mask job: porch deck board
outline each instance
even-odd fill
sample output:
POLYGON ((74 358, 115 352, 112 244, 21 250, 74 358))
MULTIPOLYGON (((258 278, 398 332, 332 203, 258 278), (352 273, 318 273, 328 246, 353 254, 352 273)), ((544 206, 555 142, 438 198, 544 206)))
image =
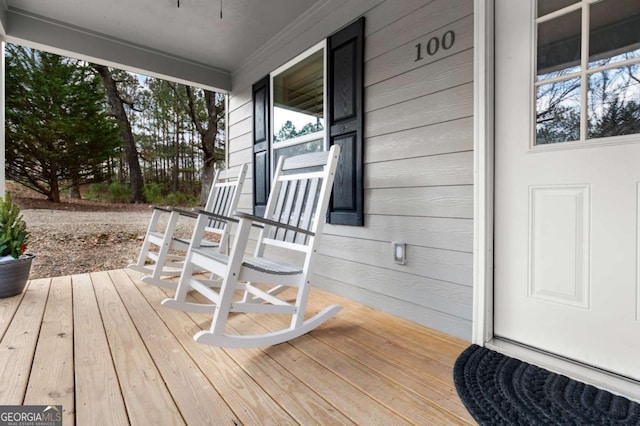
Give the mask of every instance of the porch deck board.
MULTIPOLYGON (((182 417, 150 354, 136 328, 115 288, 116 284, 112 282, 108 274, 102 273, 91 274, 111 353, 125 402, 129 419, 132 424, 160 424, 165 421, 175 425, 184 424, 182 417)), ((96 401, 91 403, 100 403, 96 401)))
POLYGON ((73 276, 73 313, 74 321, 75 413, 76 423, 80 425, 113 424, 127 424, 128 418, 124 400, 110 352, 109 345, 91 279, 88 274, 73 276))
MULTIPOLYGON (((161 307, 159 302, 172 293, 140 282, 139 275, 126 269, 31 281, 23 295, 0 300, 0 404, 62 404, 67 424, 204 424, 474 424, 453 389, 452 365, 468 343, 318 290, 310 295, 310 311, 318 310, 330 303, 341 303, 345 308, 325 324, 312 332, 288 343, 260 349, 221 349, 195 343, 191 336, 211 323, 211 315, 185 313, 161 307)), ((254 315, 233 315, 229 328, 230 333, 276 329, 288 322, 283 316, 274 315, 258 320, 254 315)))
MULTIPOLYGON (((72 290, 71 277, 66 276, 52 279, 34 357, 25 397, 24 404, 39 404, 39 401, 46 400, 51 395, 55 396, 63 406, 73 406, 74 402, 73 335, 72 299, 72 290), (53 364, 50 359, 62 360, 53 364)), ((63 418, 64 425, 74 425, 74 419, 71 412, 65 412, 63 418)))
POLYGON ((31 374, 32 363, 46 304, 51 279, 40 279, 32 282, 21 295, 14 297, 21 300, 8 326, 0 344, 0 366, 3 371, 0 382, 0 400, 2 405, 16 405, 23 404, 29 378, 31 374))

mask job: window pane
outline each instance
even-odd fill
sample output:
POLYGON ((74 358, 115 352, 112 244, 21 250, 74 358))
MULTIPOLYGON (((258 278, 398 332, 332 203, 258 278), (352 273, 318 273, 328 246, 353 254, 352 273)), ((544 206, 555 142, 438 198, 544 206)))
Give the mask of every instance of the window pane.
POLYGON ((640 133, 640 64, 637 63, 629 66, 597 72, 589 77, 588 138, 595 138, 640 133))
POLYGON ((285 155, 288 157, 307 153, 320 151, 324 150, 324 138, 321 137, 320 139, 314 140, 304 143, 299 144, 277 149, 274 150, 274 164, 276 164, 280 156, 285 155))
POLYGON ((565 7, 578 2, 580 0, 538 0, 537 7, 537 16, 540 17, 552 12, 559 10, 565 7))
POLYGON ((289 68, 285 71, 273 77, 274 115, 274 142, 279 142, 323 130, 324 126, 324 58, 323 50, 320 50, 289 68))
POLYGON ((605 0, 598 3, 592 3, 590 17, 589 66, 593 67, 635 58, 640 58, 640 1, 622 0, 605 0))
POLYGON ((539 86, 536 92, 536 145, 580 140, 580 80, 576 78, 539 86))
POLYGON ((540 24, 537 26, 537 81, 568 74, 580 70, 581 43, 581 12, 578 10, 540 24))

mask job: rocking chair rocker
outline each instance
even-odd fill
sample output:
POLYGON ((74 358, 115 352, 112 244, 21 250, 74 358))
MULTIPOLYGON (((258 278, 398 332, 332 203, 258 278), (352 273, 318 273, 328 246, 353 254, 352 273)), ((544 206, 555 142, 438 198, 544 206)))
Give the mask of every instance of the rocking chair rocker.
MULTIPOLYGON (((197 226, 185 260, 185 265, 174 298, 162 301, 163 306, 194 312, 214 313, 210 330, 198 332, 194 337, 197 342, 222 347, 243 348, 273 345, 293 339, 312 330, 336 314, 343 307, 332 305, 304 321, 306 305, 317 252, 338 162, 340 147, 334 144, 330 150, 279 159, 263 218, 240 212, 235 214, 239 222, 229 256, 198 244, 201 231, 197 226), (253 335, 230 335, 225 332, 225 326, 231 312, 291 315, 290 327, 278 331, 253 335), (249 257, 245 252, 252 227, 260 227, 255 254, 249 257), (208 305, 186 302, 187 292, 195 289, 213 303, 208 305), (297 288, 297 296, 294 302, 283 300, 277 296, 290 287, 297 288), (192 274, 200 268, 221 278, 217 281, 202 279, 192 274), (278 256, 273 255, 272 250, 278 251, 278 256), (236 296, 236 289, 243 293, 236 296)), ((216 215, 199 212, 201 218, 216 218, 216 215)))
MULTIPOLYGON (((170 249, 186 253, 191 243, 190 239, 174 237, 175 231, 180 217, 191 218, 195 221, 198 217, 197 213, 170 207, 165 208, 154 206, 152 216, 137 263, 128 265, 129 269, 148 274, 140 279, 144 282, 152 284, 162 288, 175 289, 177 284, 169 278, 180 276, 184 263, 185 255, 169 254, 170 249), (160 226, 161 218, 169 214, 165 227, 160 226), (151 259, 154 263, 146 266, 147 259, 151 259), (155 245, 157 251, 152 251, 155 245)), ((222 251, 226 249, 230 233, 231 222, 223 219, 235 211, 247 171, 247 164, 242 164, 239 169, 227 170, 218 170, 215 175, 204 210, 220 216, 216 219, 211 218, 203 224, 204 231, 200 237, 199 245, 215 250, 222 251), (209 232, 215 239, 206 239, 204 232, 209 232)))

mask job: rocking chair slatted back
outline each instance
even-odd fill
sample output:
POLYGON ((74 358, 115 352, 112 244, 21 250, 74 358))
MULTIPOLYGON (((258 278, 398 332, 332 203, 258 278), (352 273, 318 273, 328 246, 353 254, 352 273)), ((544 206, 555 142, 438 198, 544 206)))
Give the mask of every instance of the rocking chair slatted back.
POLYGON ((282 227, 272 226, 266 226, 259 238, 257 255, 261 255, 264 251, 260 248, 261 244, 282 246, 300 251, 306 251, 312 237, 320 231, 325 217, 314 217, 313 212, 322 211, 318 204, 322 199, 320 191, 323 187, 322 182, 325 175, 323 169, 327 162, 328 151, 312 153, 288 158, 281 158, 279 163, 273 180, 274 186, 267 204, 265 217, 274 221, 307 231, 306 233, 282 227))
MULTIPOLYGON (((237 177, 237 171, 219 170, 214 178, 215 186, 215 190, 211 191, 209 195, 208 200, 205 206, 205 210, 221 216, 230 216, 232 212, 236 210, 238 198, 235 195, 238 186, 235 181, 230 181, 231 177, 237 177)), ((226 222, 211 217, 206 227, 206 231, 221 234, 220 230, 225 228, 226 222)), ((243 169, 241 172, 244 176, 247 170, 243 169)))
MULTIPOLYGON (((216 173, 215 184, 215 188, 210 192, 208 201, 205 206, 205 210, 219 216, 230 217, 237 208, 239 197, 242 185, 237 185, 239 181, 243 182, 246 176, 248 166, 242 165, 239 172, 237 168, 231 169, 220 170, 216 173)), ((223 249, 227 247, 230 234, 230 227, 228 221, 213 217, 210 217, 205 226, 205 232, 216 234, 220 236, 219 246, 223 249)))

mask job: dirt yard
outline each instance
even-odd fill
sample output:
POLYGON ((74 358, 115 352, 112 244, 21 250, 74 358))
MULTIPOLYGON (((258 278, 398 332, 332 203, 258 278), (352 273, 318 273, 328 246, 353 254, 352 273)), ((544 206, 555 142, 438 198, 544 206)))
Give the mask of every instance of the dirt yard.
MULTIPOLYGON (((123 268, 137 259, 152 211, 148 205, 98 203, 91 201, 67 199, 58 204, 8 186, 13 199, 22 209, 22 213, 31 235, 30 241, 27 247, 27 252, 35 255, 30 276, 31 279, 83 273, 123 268)), ((180 235, 189 235, 191 223, 185 219, 180 225, 180 235)))

